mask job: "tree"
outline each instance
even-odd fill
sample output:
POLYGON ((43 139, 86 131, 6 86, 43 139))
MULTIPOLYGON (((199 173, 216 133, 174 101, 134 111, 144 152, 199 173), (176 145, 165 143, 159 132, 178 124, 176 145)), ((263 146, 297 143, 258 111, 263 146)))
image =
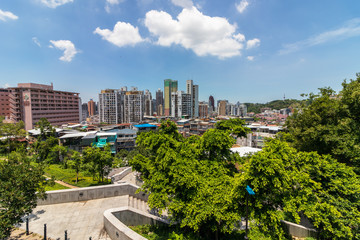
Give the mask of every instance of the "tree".
POLYGON ((88 147, 84 149, 83 154, 84 168, 86 168, 93 176, 94 177, 98 177, 98 180, 102 182, 105 175, 108 174, 111 169, 111 167, 113 162, 113 158, 111 155, 110 146, 106 145, 103 149, 94 147, 88 147))
POLYGON ((4 137, 6 139, 4 140, 3 141, 3 146, 6 148, 1 151, 9 153, 15 150, 16 150, 16 148, 20 147, 19 141, 18 140, 25 138, 26 134, 26 132, 24 128, 24 122, 20 121, 16 123, 3 123, 4 117, 0 117, 0 137, 4 137))
POLYGON ((38 139, 43 140, 45 140, 50 137, 55 137, 56 130, 55 129, 51 124, 46 118, 40 118, 40 120, 35 124, 36 128, 38 128, 40 131, 40 135, 39 133, 38 139))
POLYGON ((41 163, 49 163, 58 162, 61 156, 65 155, 67 149, 59 145, 59 140, 56 136, 56 132, 55 129, 46 118, 41 118, 36 124, 36 128, 40 129, 40 133, 37 138, 37 139, 33 144, 33 149, 35 153, 36 162, 41 163))
POLYGON ((310 94, 308 99, 309 105, 305 105, 294 113, 295 114, 287 119, 286 126, 291 138, 288 138, 289 142, 297 149, 303 151, 315 151, 321 154, 329 154, 341 162, 345 163, 350 166, 356 166, 356 171, 360 172, 360 142, 359 127, 360 123, 357 119, 356 104, 355 105, 356 94, 360 89, 359 79, 356 81, 352 81, 348 84, 343 82, 344 90, 338 95, 330 88, 321 88, 318 95, 310 94))
POLYGON ((359 223, 360 219, 360 181, 352 168, 338 162, 329 155, 322 156, 314 152, 300 152, 293 148, 287 143, 276 139, 268 141, 262 151, 252 156, 242 169, 243 173, 236 174, 237 187, 233 193, 240 203, 244 203, 246 198, 245 186, 250 185, 257 193, 250 203, 251 217, 262 232, 269 234, 275 239, 282 239, 285 235, 280 222, 284 217, 284 212, 293 222, 299 222, 302 215, 308 218, 318 231, 320 239, 359 239, 360 235, 359 223))
POLYGON ((246 134, 252 131, 250 129, 243 126, 245 123, 245 121, 241 119, 237 118, 234 118, 236 119, 232 119, 219 121, 215 124, 216 129, 222 130, 225 131, 231 131, 232 134, 237 137, 246 137, 246 134))
POLYGON ((68 166, 69 164, 70 168, 74 169, 77 175, 76 178, 76 185, 78 182, 78 176, 80 171, 83 167, 83 161, 82 157, 79 152, 75 151, 74 152, 71 157, 70 161, 68 161, 68 166))
POLYGON ((0 161, 0 239, 8 237, 15 224, 21 222, 21 217, 32 212, 32 209, 36 207, 38 198, 45 199, 45 192, 44 185, 46 184, 43 170, 41 167, 34 166, 30 164, 30 160, 28 159, 24 150, 19 150, 11 153, 7 160, 0 161))
MULTIPOLYGON (((66 159, 71 153, 66 146, 60 145, 59 146, 58 141, 56 138, 57 142, 54 142, 52 148, 51 146, 49 154, 47 157, 47 162, 52 163, 58 163, 62 162, 66 168, 66 159)), ((50 146, 52 145, 51 143, 50 146)))
MULTIPOLYGON (((178 132, 175 124, 170 121, 166 121, 161 124, 158 132, 143 132, 137 138, 137 145, 144 148, 144 152, 136 156, 129 162, 135 170, 139 171, 144 182, 141 190, 151 193, 148 202, 151 207, 162 210, 166 209, 171 215, 173 221, 180 223, 181 227, 188 227, 205 235, 213 235, 218 236, 219 233, 232 231, 234 224, 241 217, 236 210, 237 203, 233 202, 229 194, 234 185, 233 176, 237 170, 234 166, 236 155, 231 153, 230 149, 235 142, 232 133, 240 134, 240 128, 234 125, 244 123, 240 121, 234 121, 230 124, 218 124, 226 127, 219 129, 211 129, 205 132, 202 137, 194 136, 185 139, 178 132)), ((243 128, 242 134, 247 130, 243 128)))

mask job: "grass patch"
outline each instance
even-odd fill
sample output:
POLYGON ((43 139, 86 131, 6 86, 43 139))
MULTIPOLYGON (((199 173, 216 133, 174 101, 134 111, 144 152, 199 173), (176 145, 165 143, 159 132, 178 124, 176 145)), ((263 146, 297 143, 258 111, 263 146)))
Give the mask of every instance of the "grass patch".
POLYGON ((45 187, 45 191, 52 191, 56 190, 69 189, 69 188, 60 184, 56 183, 55 182, 54 186, 47 186, 45 187))
POLYGON ((103 185, 110 184, 112 180, 106 179, 104 179, 104 182, 99 182, 95 180, 85 172, 80 172, 79 175, 78 183, 76 185, 76 173, 74 169, 70 169, 70 168, 66 169, 61 166, 63 165, 56 164, 52 164, 50 165, 44 169, 45 171, 45 175, 50 177, 54 177, 57 180, 61 180, 69 184, 79 187, 85 187, 103 185))

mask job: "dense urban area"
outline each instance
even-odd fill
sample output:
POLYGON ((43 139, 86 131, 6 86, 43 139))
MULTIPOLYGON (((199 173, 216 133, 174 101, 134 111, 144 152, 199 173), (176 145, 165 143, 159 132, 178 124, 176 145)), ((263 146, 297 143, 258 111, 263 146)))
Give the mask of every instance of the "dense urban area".
POLYGON ((154 99, 148 90, 142 91, 135 88, 106 89, 99 92, 98 103, 93 100, 83 104, 78 93, 54 90, 52 85, 25 83, 2 89, 0 95, 1 132, 0 153, 0 239, 32 239, 59 238, 63 236, 73 239, 141 239, 140 234, 152 239, 360 239, 360 186, 359 182, 360 130, 360 74, 357 79, 343 82, 341 92, 336 92, 330 88, 320 88, 318 93, 309 93, 304 100, 277 100, 266 104, 232 103, 209 96, 208 101, 199 101, 199 87, 190 80, 186 80, 186 92, 178 90, 178 81, 165 79, 163 89, 158 90, 154 99), (113 205, 103 203, 99 205, 106 210, 73 223, 73 217, 63 222, 56 215, 82 211, 83 205, 112 198, 113 205), (84 203, 69 211, 68 204, 84 203), (127 211, 118 209, 124 200, 127 211), (104 220, 91 225, 95 218, 104 220))

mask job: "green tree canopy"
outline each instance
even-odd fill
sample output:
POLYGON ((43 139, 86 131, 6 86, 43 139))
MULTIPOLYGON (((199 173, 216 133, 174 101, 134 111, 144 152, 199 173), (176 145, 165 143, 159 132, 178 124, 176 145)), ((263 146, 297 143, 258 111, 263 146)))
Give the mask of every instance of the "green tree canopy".
POLYGON ((360 90, 360 77, 359 74, 357 80, 352 80, 348 83, 344 82, 342 91, 338 95, 330 88, 321 88, 318 95, 309 94, 308 104, 295 111, 294 115, 288 118, 286 124, 287 129, 290 134, 287 140, 297 149, 303 151, 315 151, 321 154, 330 154, 339 161, 355 167, 358 173, 360 170, 360 136, 359 131, 360 121, 358 113, 359 107, 358 106, 359 99, 357 94, 360 90))
POLYGON ((6 139, 2 140, 4 148, 3 150, 2 148, 2 152, 6 152, 9 153, 15 150, 21 145, 18 140, 21 139, 25 138, 26 134, 23 121, 20 121, 16 123, 3 123, 4 117, 0 116, 0 137, 4 137, 6 139))
MULTIPOLYGON (((144 181, 143 190, 150 193, 148 204, 152 207, 166 210, 171 214, 172 220, 180 223, 182 227, 189 227, 195 231, 199 231, 203 234, 207 234, 230 231, 234 228, 234 224, 240 217, 236 209, 237 204, 233 202, 229 193, 234 185, 233 177, 236 172, 234 164, 237 155, 231 154, 230 149, 235 142, 231 134, 236 129, 238 134, 241 129, 232 125, 244 123, 239 121, 233 121, 233 124, 219 124, 219 128, 207 130, 201 137, 195 136, 184 138, 177 132, 175 124, 167 120, 161 124, 158 132, 149 132, 141 133, 137 138, 137 145, 147 150, 135 157, 129 162, 135 169, 141 173, 141 177, 144 181)), ((245 128, 241 130, 246 133, 245 128)))
POLYGON ((8 237, 15 224, 21 222, 21 217, 32 212, 32 209, 36 207, 38 198, 45 199, 45 191, 44 187, 45 183, 44 173, 42 168, 30 164, 30 161, 23 150, 20 150, 16 152, 12 152, 7 160, 0 161, 0 240, 8 237))
POLYGON ((104 176, 110 172, 113 161, 113 157, 111 155, 110 146, 106 145, 104 148, 90 147, 85 148, 83 152, 83 160, 84 168, 88 170, 93 176, 95 178, 96 176, 99 181, 103 182, 104 176))
POLYGON ((284 213, 288 214, 293 222, 299 222, 301 214, 309 219, 319 232, 319 236, 323 239, 359 239, 360 235, 359 223, 360 219, 360 182, 352 168, 340 163, 328 155, 322 156, 314 152, 300 152, 279 140, 272 140, 267 142, 265 148, 260 152, 251 157, 249 161, 243 166, 243 172, 237 175, 237 187, 233 194, 241 203, 245 203, 245 188, 247 184, 253 188, 256 194, 250 202, 251 218, 254 219, 263 232, 267 233, 275 239, 281 239, 285 236, 280 222, 284 217, 284 213))

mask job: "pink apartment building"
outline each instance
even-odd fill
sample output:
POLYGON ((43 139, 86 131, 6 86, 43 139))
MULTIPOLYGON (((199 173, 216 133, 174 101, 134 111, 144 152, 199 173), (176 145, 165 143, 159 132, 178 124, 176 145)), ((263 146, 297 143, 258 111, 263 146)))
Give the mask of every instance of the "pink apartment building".
MULTIPOLYGON (((47 118, 50 123, 55 126, 61 125, 67 123, 79 123, 80 119, 80 102, 79 93, 60 91, 53 90, 53 85, 47 85, 31 83, 19 83, 17 87, 12 87, 5 89, 11 91, 11 93, 4 92, 2 97, 0 93, 0 104, 8 104, 10 111, 5 113, 5 107, 3 113, 7 114, 1 114, 3 110, 0 110, 0 114, 6 116, 15 121, 24 121, 26 130, 33 129, 36 122, 38 122, 40 118, 47 118)), ((0 108, 4 105, 0 105, 0 108)))

